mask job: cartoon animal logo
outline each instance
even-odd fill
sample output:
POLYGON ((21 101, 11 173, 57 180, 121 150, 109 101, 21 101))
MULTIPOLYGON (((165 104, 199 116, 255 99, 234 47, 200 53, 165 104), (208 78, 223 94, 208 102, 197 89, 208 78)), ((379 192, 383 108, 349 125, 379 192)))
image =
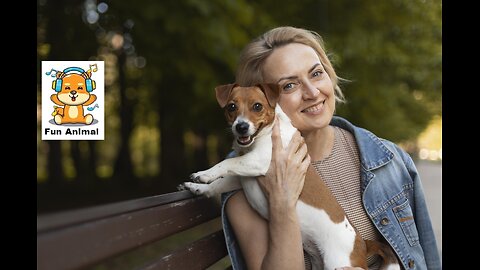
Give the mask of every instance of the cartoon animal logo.
POLYGON ((56 93, 51 95, 50 100, 60 106, 54 106, 54 110, 52 114, 54 117, 54 122, 58 125, 67 124, 84 124, 89 125, 93 122, 94 118, 92 114, 85 114, 84 107, 92 104, 97 99, 96 95, 90 93, 96 88, 95 81, 91 79, 92 72, 91 70, 85 71, 84 69, 77 67, 69 67, 62 71, 58 71, 56 74, 56 78, 52 83, 52 88, 56 93))

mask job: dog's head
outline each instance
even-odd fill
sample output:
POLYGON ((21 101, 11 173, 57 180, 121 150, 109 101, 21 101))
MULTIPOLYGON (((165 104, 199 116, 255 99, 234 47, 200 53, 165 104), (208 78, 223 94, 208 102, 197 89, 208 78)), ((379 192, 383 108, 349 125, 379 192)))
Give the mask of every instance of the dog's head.
POLYGON ((221 85, 215 88, 217 101, 224 110, 227 121, 232 127, 232 131, 236 139, 236 143, 241 147, 249 147, 264 128, 273 123, 275 116, 275 108, 279 95, 278 84, 268 84, 264 83, 249 87, 241 87, 236 84, 221 85))
POLYGON ((83 75, 77 74, 69 74, 65 75, 65 73, 59 72, 56 77, 61 79, 61 87, 60 91, 56 93, 58 100, 67 105, 75 106, 77 105, 81 105, 88 101, 90 97, 90 93, 87 90, 86 80, 83 75))

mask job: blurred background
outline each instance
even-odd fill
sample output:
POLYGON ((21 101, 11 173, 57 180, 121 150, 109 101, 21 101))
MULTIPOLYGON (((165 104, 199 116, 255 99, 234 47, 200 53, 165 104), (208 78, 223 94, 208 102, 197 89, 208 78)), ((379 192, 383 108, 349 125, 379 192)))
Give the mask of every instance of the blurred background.
POLYGON ((247 42, 274 26, 289 25, 314 30, 322 35, 326 48, 338 75, 350 81, 341 85, 348 102, 337 107, 337 114, 346 118, 356 125, 369 129, 379 136, 397 143, 410 153, 419 167, 421 176, 432 177, 424 184, 437 189, 426 197, 441 205, 442 115, 442 4, 440 0, 387 0, 383 1, 319 0, 286 1, 282 0, 215 0, 207 1, 195 0, 155 1, 37 0, 37 213, 47 213, 177 191, 175 186, 187 180, 190 173, 207 168, 225 157, 230 150, 231 140, 223 114, 215 100, 214 86, 234 82, 234 73, 240 51, 247 42), (41 62, 47 60, 105 60, 105 141, 42 141, 40 132, 41 122, 41 62))
POLYGON ((348 102, 337 107, 337 114, 346 118, 354 124, 368 129, 379 136, 397 143, 413 156, 427 187, 427 198, 434 208, 435 226, 441 228, 442 90, 442 4, 440 0, 330 1, 324 0, 264 0, 260 1, 238 0, 163 0, 116 1, 76 0, 37 0, 37 213, 47 213, 107 203, 176 191, 176 186, 187 179, 190 173, 207 168, 225 157, 230 150, 231 140, 223 114, 215 100, 214 86, 234 82, 234 73, 240 51, 247 42, 273 27, 288 25, 314 30, 322 35, 326 48, 338 75, 350 81, 341 85, 348 102), (47 60, 105 60, 105 141, 42 141, 40 132, 41 122, 41 62, 47 60))

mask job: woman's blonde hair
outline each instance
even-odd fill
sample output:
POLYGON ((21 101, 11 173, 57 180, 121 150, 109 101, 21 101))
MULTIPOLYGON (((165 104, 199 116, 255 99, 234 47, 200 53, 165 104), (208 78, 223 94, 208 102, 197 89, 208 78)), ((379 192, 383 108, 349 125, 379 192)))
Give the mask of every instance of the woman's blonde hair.
POLYGON ((315 50, 322 64, 333 83, 335 91, 335 97, 337 102, 345 102, 345 98, 338 84, 340 79, 336 74, 332 65, 326 54, 321 36, 316 32, 289 26, 285 26, 272 29, 250 42, 243 50, 240 56, 236 74, 236 83, 242 86, 249 86, 264 82, 262 72, 263 66, 267 58, 276 48, 293 43, 299 43, 309 46, 315 50))

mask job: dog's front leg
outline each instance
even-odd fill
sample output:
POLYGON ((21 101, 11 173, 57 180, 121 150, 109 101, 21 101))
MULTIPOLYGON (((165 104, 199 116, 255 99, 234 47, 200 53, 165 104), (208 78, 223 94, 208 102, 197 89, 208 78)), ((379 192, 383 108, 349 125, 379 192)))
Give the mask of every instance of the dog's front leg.
POLYGON ((256 176, 264 175, 268 169, 270 163, 271 155, 259 155, 253 152, 250 152, 242 156, 226 159, 207 170, 191 174, 190 178, 195 181, 205 183, 209 183, 221 177, 234 175, 255 177, 256 176))
POLYGON ((189 182, 185 182, 178 187, 178 189, 182 190, 186 189, 193 193, 197 195, 204 195, 207 197, 213 197, 218 200, 219 199, 218 195, 230 191, 242 188, 238 176, 228 176, 213 182, 209 184, 197 183, 189 182))

